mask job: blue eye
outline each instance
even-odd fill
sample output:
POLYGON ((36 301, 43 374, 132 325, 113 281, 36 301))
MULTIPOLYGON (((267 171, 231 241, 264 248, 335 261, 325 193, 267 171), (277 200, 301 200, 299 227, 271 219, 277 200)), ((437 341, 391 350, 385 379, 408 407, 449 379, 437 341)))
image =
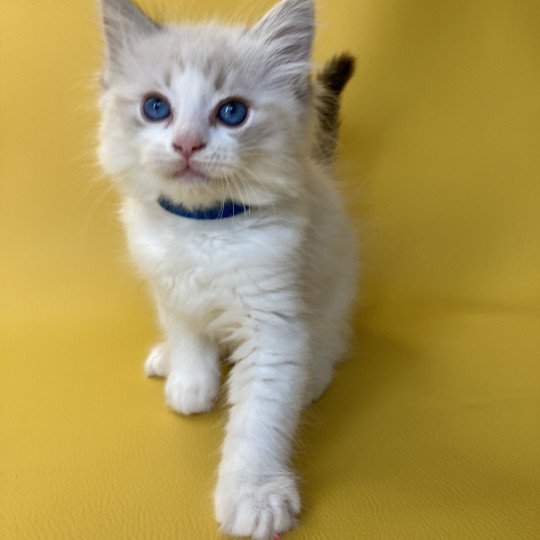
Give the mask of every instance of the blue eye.
POLYGON ((248 114, 248 107, 241 102, 236 100, 232 100, 225 103, 218 109, 217 118, 224 124, 230 126, 238 126, 244 122, 248 114))
POLYGON ((144 115, 148 120, 155 121, 161 121, 167 119, 171 114, 171 109, 170 105, 166 99, 162 97, 158 96, 151 96, 146 98, 143 104, 142 110, 144 115))

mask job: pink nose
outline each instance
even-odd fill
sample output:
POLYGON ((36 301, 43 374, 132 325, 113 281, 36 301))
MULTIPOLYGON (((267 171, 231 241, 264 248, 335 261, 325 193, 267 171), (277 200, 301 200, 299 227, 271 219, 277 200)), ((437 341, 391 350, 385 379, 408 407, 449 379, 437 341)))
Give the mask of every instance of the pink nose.
POLYGON ((192 154, 205 148, 206 144, 201 137, 190 135, 184 135, 176 138, 173 142, 173 148, 184 156, 184 158, 189 159, 192 154))

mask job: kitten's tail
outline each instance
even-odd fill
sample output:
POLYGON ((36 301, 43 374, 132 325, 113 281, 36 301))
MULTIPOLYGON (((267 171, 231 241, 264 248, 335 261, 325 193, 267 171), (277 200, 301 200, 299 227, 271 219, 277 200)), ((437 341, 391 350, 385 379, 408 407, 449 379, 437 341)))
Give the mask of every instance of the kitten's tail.
POLYGON ((331 163, 334 157, 340 123, 339 117, 340 103, 340 96, 345 86, 355 72, 355 58, 348 53, 342 53, 328 61, 316 75, 315 86, 315 105, 318 123, 313 152, 316 159, 326 164, 331 163))

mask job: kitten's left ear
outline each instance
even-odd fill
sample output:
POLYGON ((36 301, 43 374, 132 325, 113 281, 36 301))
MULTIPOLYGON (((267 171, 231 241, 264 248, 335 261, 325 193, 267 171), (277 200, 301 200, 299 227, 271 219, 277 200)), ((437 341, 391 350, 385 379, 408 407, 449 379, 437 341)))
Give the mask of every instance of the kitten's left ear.
POLYGON ((275 48, 275 59, 277 64, 306 63, 310 61, 315 26, 314 5, 312 0, 282 0, 271 9, 256 25, 252 27, 251 31, 257 38, 262 39, 270 46, 275 48))

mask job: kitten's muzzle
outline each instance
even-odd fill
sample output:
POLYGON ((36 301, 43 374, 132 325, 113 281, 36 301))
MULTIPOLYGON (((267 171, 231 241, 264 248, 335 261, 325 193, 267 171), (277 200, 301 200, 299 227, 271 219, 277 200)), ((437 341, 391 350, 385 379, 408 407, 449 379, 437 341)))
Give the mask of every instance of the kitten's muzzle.
POLYGON ((185 134, 177 137, 172 143, 174 150, 182 155, 186 161, 196 152, 203 150, 206 146, 206 142, 202 140, 202 138, 196 135, 189 134, 185 134))
POLYGON ((186 165, 177 169, 172 172, 171 177, 172 179, 193 182, 210 181, 210 178, 204 173, 196 168, 186 160, 186 165))

